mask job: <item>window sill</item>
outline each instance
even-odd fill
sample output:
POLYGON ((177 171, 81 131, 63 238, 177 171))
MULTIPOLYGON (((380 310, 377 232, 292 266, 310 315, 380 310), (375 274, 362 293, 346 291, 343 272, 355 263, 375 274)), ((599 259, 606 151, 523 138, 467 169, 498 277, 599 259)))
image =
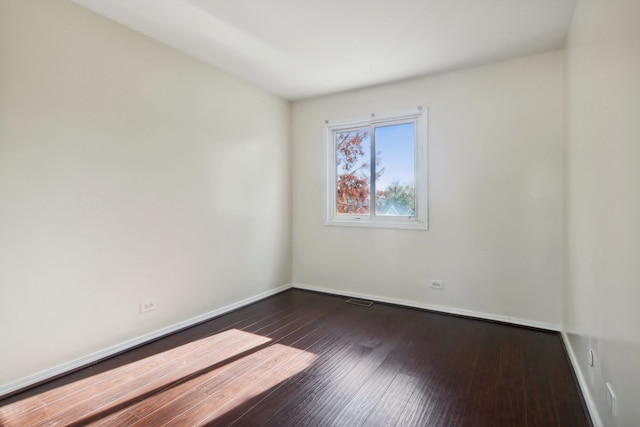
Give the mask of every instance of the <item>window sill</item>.
POLYGON ((325 220, 324 224, 328 226, 371 228, 401 229, 406 230, 411 230, 428 231, 428 224, 424 221, 413 219, 400 220, 394 219, 382 219, 378 220, 360 219, 352 218, 354 219, 331 219, 325 220))

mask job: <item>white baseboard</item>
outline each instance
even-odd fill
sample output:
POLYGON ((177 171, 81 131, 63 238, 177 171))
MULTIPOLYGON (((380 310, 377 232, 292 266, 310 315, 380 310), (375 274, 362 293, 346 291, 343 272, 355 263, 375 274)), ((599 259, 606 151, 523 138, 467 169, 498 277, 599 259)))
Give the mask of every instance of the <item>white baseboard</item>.
POLYGON ((0 386, 0 398, 13 392, 34 385, 80 368, 154 340, 178 331, 203 322, 256 302, 291 288, 292 284, 287 284, 240 301, 203 314, 121 343, 57 366, 0 386))
POLYGON ((479 319, 496 321, 511 324, 530 327, 558 332, 561 326, 553 324, 488 313, 437 305, 427 304, 412 301, 367 294, 356 293, 302 284, 294 283, 292 287, 298 289, 313 291, 331 294, 364 299, 380 302, 440 312, 448 314, 460 315, 479 319))
MULTIPOLYGON (((461 315, 480 319, 489 320, 554 331, 561 330, 558 325, 475 311, 421 303, 405 300, 360 293, 356 293, 296 283, 284 285, 257 295, 186 320, 104 349, 91 354, 0 386, 0 397, 56 377, 91 364, 114 355, 170 334, 235 310, 291 288, 307 290, 331 294, 364 299, 410 307, 430 310, 450 314, 461 315)), ((573 364, 590 411, 595 424, 600 419, 594 416, 594 407, 580 373, 574 360, 572 359, 573 364)), ((571 358, 573 353, 564 334, 563 336, 571 358)))
POLYGON ((587 407, 587 409, 591 417, 594 427, 604 427, 604 426, 594 401, 587 385, 587 383, 578 363, 575 353, 566 332, 562 331, 561 336, 568 354, 570 362, 575 373, 576 377, 587 407))

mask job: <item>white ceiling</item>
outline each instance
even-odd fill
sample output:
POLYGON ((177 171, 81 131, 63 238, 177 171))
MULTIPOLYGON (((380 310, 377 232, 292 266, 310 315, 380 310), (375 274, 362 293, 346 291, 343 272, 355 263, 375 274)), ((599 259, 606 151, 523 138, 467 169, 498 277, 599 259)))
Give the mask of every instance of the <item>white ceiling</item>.
POLYGON ((89 9, 228 72, 258 87, 288 99, 294 100, 481 64, 506 60, 562 48, 576 0, 128 0, 73 0, 89 9))

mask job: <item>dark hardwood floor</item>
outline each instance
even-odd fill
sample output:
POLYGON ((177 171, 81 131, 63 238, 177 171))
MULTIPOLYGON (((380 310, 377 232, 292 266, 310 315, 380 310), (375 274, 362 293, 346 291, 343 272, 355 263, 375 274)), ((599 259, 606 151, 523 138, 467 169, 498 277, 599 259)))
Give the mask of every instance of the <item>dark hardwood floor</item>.
POLYGON ((260 302, 138 348, 0 401, 0 426, 83 425, 126 426, 199 425, 336 426, 591 426, 558 334, 382 304, 364 307, 344 303, 345 298, 297 290, 290 290, 260 302))

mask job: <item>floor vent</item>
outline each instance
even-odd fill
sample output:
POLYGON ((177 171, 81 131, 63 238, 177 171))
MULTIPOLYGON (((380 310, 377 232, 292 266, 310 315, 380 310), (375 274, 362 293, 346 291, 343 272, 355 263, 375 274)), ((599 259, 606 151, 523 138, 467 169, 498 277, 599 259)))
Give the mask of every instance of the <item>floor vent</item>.
POLYGON ((359 299, 353 298, 349 298, 346 302, 346 303, 365 307, 369 307, 373 305, 373 301, 359 299))

